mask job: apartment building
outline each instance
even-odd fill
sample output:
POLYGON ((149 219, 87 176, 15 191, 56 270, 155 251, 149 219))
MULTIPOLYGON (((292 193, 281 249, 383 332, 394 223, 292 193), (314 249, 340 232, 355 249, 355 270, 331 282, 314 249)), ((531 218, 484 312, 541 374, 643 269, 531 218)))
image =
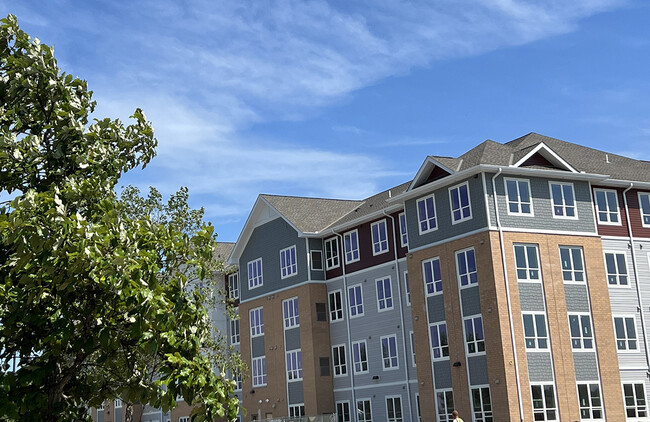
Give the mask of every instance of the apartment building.
POLYGON ((247 411, 246 420, 333 414, 338 421, 449 421, 454 408, 468 421, 648 420, 649 364, 647 331, 650 296, 650 164, 533 133, 503 144, 487 140, 456 158, 429 156, 409 182, 359 201, 267 195, 259 195, 228 260, 240 270, 231 276, 232 294, 239 302, 240 323, 232 322, 230 332, 251 372, 243 378, 240 400, 247 411))

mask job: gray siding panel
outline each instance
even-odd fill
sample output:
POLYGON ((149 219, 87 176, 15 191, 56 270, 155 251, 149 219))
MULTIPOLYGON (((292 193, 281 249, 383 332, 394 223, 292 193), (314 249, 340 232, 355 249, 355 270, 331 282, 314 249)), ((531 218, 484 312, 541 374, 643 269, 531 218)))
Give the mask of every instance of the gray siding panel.
POLYGON ((97 413, 97 422, 104 422, 104 412, 106 412, 102 410, 98 410, 97 413))
POLYGON ((469 373, 470 385, 481 385, 489 383, 488 376, 487 363, 486 354, 481 356, 473 356, 468 358, 468 367, 469 373))
POLYGON ((572 284, 564 284, 567 309, 568 312, 583 312, 588 313, 590 312, 589 301, 586 285, 572 284))
POLYGON ((114 408, 114 412, 113 419, 115 422, 122 422, 122 409, 121 407, 119 408, 114 408))
POLYGON ((595 352, 573 352, 576 381, 596 381, 599 379, 597 358, 595 352))
POLYGON ((462 306, 462 312, 463 316, 477 315, 481 313, 480 304, 479 290, 478 286, 468 287, 460 291, 462 306))
POLYGON ((300 329, 298 326, 297 328, 293 328, 285 331, 285 344, 286 342, 285 349, 288 351, 299 349, 301 348, 300 335, 300 329))
POLYGON ((525 312, 545 312, 544 301, 544 295, 541 283, 525 282, 519 282, 518 285, 521 310, 525 312))
POLYGON ((442 361, 437 361, 433 362, 434 382, 436 389, 452 388, 450 360, 444 360, 442 361))
POLYGON ((305 403, 304 402, 303 381, 297 381, 288 383, 288 400, 289 404, 305 403))
POLYGON ((265 337, 263 336, 257 336, 259 337, 255 337, 251 338, 251 353, 253 358, 258 357, 264 356, 265 354, 265 337))
POLYGON ((444 298, 442 293, 438 295, 432 296, 427 298, 427 305, 428 309, 429 323, 444 321, 445 319, 444 298))
POLYGON ((529 375, 529 380, 533 382, 548 382, 553 381, 553 377, 551 357, 550 352, 526 352, 529 375))

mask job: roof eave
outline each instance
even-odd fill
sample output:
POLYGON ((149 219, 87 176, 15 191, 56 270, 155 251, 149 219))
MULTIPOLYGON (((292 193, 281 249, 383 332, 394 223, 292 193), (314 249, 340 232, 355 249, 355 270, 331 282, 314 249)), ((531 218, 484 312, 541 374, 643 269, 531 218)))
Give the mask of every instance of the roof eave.
POLYGON ((372 220, 383 215, 386 213, 394 212, 403 208, 402 203, 397 203, 390 206, 381 209, 377 211, 339 225, 332 226, 318 233, 318 237, 326 236, 327 235, 346 230, 350 228, 358 225, 366 221, 372 220))

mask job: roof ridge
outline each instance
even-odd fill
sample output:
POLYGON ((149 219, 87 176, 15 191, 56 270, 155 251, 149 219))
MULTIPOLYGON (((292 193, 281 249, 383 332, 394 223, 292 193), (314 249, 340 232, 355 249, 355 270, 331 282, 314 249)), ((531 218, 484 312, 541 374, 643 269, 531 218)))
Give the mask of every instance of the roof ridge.
POLYGON ((266 194, 259 194, 259 196, 263 197, 286 198, 290 198, 310 200, 324 200, 329 201, 352 202, 362 202, 364 199, 345 199, 335 198, 313 197, 293 195, 288 195, 266 194))

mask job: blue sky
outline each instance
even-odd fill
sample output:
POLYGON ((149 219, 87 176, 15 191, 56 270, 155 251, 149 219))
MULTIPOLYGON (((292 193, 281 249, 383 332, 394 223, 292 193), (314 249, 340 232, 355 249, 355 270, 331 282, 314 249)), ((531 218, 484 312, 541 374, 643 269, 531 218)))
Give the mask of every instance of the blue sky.
POLYGON ((136 107, 142 107, 154 125, 159 143, 158 155, 146 170, 130 172, 121 182, 145 188, 151 185, 168 194, 188 185, 192 206, 204 206, 222 241, 235 241, 258 193, 360 199, 411 179, 427 155, 457 156, 488 138, 503 143, 532 131, 639 159, 650 160, 650 2, 615 0, 562 0, 306 1, 263 1, 155 0, 135 1, 0 0, 0 12, 17 14, 22 29, 54 47, 61 69, 87 80, 98 104, 95 116, 127 118, 136 107))

